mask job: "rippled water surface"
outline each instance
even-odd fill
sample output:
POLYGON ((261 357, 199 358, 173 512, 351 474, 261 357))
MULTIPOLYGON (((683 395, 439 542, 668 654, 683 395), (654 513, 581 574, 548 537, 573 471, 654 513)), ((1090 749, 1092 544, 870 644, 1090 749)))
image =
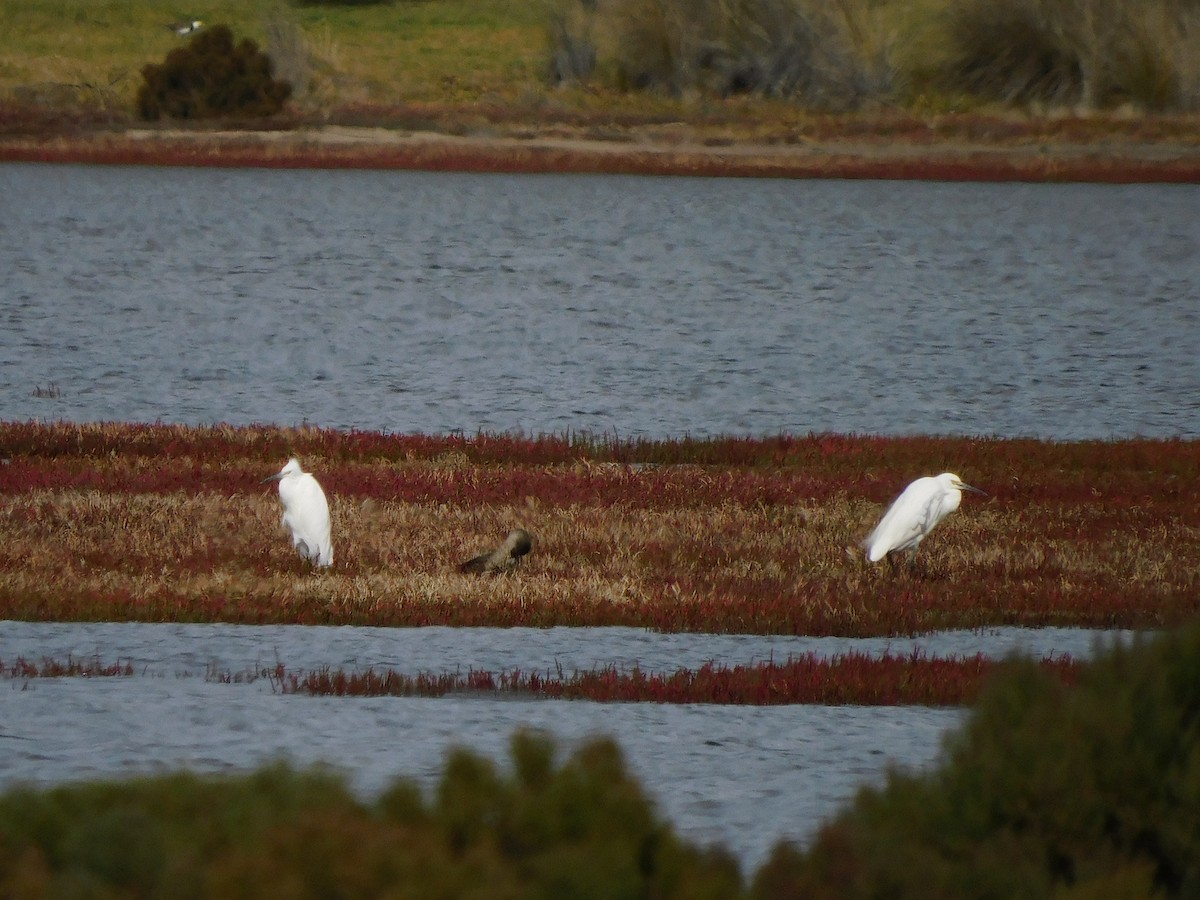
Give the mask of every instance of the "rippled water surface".
POLYGON ((431 788, 441 773, 447 749, 461 744, 498 761, 506 760, 509 737, 519 728, 538 728, 554 734, 566 750, 593 736, 614 736, 663 813, 691 840, 724 843, 750 868, 759 866, 774 843, 784 837, 803 842, 863 784, 881 783, 888 765, 920 768, 936 761, 942 736, 963 720, 957 709, 793 706, 782 707, 634 704, 483 698, 319 698, 277 694, 268 680, 223 684, 206 673, 244 673, 282 661, 291 670, 329 666, 358 670, 391 668, 411 673, 474 669, 570 672, 612 665, 661 672, 713 663, 732 665, 805 654, 880 653, 1076 655, 1082 658, 1117 637, 1070 629, 1004 629, 936 634, 908 641, 660 634, 634 629, 388 629, 331 627, 2 622, 0 626, 0 661, 76 658, 131 662, 137 674, 131 677, 0 680, 4 716, 0 720, 0 787, 20 781, 47 784, 80 778, 192 768, 201 771, 245 770, 280 755, 301 763, 329 762, 343 770, 356 788, 369 796, 402 775, 431 788))
POLYGON ((842 432, 1028 434, 1061 438, 1200 434, 1200 215, 1200 186, 1002 185, 768 180, 93 167, 0 164, 0 388, 4 418, 297 424, 407 432, 589 431, 630 436, 842 432))

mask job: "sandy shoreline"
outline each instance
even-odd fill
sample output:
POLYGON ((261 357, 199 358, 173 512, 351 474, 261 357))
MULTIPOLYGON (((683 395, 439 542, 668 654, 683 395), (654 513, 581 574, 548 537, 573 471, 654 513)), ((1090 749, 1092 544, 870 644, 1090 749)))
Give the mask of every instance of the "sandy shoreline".
POLYGON ((370 127, 325 126, 269 131, 241 131, 132 129, 50 134, 0 136, 0 161, 290 168, 351 168, 532 173, 588 173, 799 178, 867 178, 997 181, 1050 181, 1200 183, 1200 147, 1190 142, 1161 142, 1121 139, 1072 142, 1028 137, 1014 141, 918 140, 882 136, 818 139, 784 143, 745 142, 698 137, 685 128, 651 134, 632 132, 607 141, 563 131, 549 133, 462 135, 370 127))

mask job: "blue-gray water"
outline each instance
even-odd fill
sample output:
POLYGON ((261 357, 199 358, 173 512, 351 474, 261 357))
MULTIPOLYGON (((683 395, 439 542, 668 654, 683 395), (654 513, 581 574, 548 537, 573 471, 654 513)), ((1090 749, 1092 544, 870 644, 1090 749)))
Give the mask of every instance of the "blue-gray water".
POLYGON ((1063 439, 1142 435, 1200 437, 1200 186, 1002 185, 564 176, 455 175, 405 172, 275 171, 0 164, 0 418, 298 424, 406 432, 589 432, 636 436, 841 432, 1035 435, 1063 439))
POLYGON ((1083 659, 1120 636, 1070 629, 1002 629, 934 634, 915 639, 864 641, 798 637, 658 634, 637 629, 385 629, 332 627, 0 622, 0 662, 82 659, 132 663, 137 674, 131 677, 0 680, 0 788, 16 782, 46 783, 187 768, 209 772, 245 770, 282 755, 299 763, 327 762, 343 770, 357 789, 370 796, 401 775, 431 788, 440 775, 448 748, 462 745, 504 763, 511 734, 522 727, 555 734, 564 752, 593 736, 614 736, 662 812, 691 840, 722 843, 736 853, 748 870, 759 866, 772 845, 783 837, 803 842, 863 784, 880 784, 889 765, 918 769, 936 762, 942 736, 966 715, 957 709, 793 706, 783 707, 629 704, 482 698, 319 698, 277 694, 267 679, 228 684, 207 677, 209 672, 239 675, 281 662, 293 670, 326 666, 412 672, 523 670, 565 674, 610 665, 661 672, 705 664, 733 665, 806 654, 890 653, 1072 655, 1083 659))

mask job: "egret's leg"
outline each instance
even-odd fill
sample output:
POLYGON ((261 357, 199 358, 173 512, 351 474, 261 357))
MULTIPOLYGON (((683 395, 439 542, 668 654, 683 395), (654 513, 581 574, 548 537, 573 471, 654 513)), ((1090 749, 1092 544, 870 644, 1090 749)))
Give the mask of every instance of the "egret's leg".
POLYGON ((908 559, 908 572, 912 577, 921 576, 927 574, 924 566, 919 562, 916 548, 909 550, 907 555, 908 559))

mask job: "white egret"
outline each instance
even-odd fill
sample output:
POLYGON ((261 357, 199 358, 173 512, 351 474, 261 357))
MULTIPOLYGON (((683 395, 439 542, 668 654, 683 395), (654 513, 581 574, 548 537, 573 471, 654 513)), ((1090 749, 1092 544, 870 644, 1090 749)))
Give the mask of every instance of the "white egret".
POLYGON ((297 459, 291 458, 279 473, 264 479, 262 483, 279 480, 278 490, 284 509, 282 524, 290 530, 294 546, 302 558, 313 563, 318 568, 331 566, 333 561, 329 507, 323 489, 312 475, 303 471, 297 459))
POLYGON ((935 476, 922 477, 909 484, 893 503, 864 543, 868 561, 877 562, 895 552, 910 551, 910 561, 915 560, 916 549, 923 539, 948 515, 959 507, 963 490, 986 495, 984 491, 964 483, 958 475, 948 472, 935 476))
POLYGON ((166 27, 175 33, 180 36, 185 36, 193 33, 201 28, 203 24, 201 20, 191 20, 168 24, 166 27))
POLYGON ((509 572, 515 569, 523 557, 531 552, 533 544, 532 534, 523 529, 517 529, 510 532, 502 545, 496 549, 470 559, 459 566, 459 571, 464 573, 479 574, 509 572))

